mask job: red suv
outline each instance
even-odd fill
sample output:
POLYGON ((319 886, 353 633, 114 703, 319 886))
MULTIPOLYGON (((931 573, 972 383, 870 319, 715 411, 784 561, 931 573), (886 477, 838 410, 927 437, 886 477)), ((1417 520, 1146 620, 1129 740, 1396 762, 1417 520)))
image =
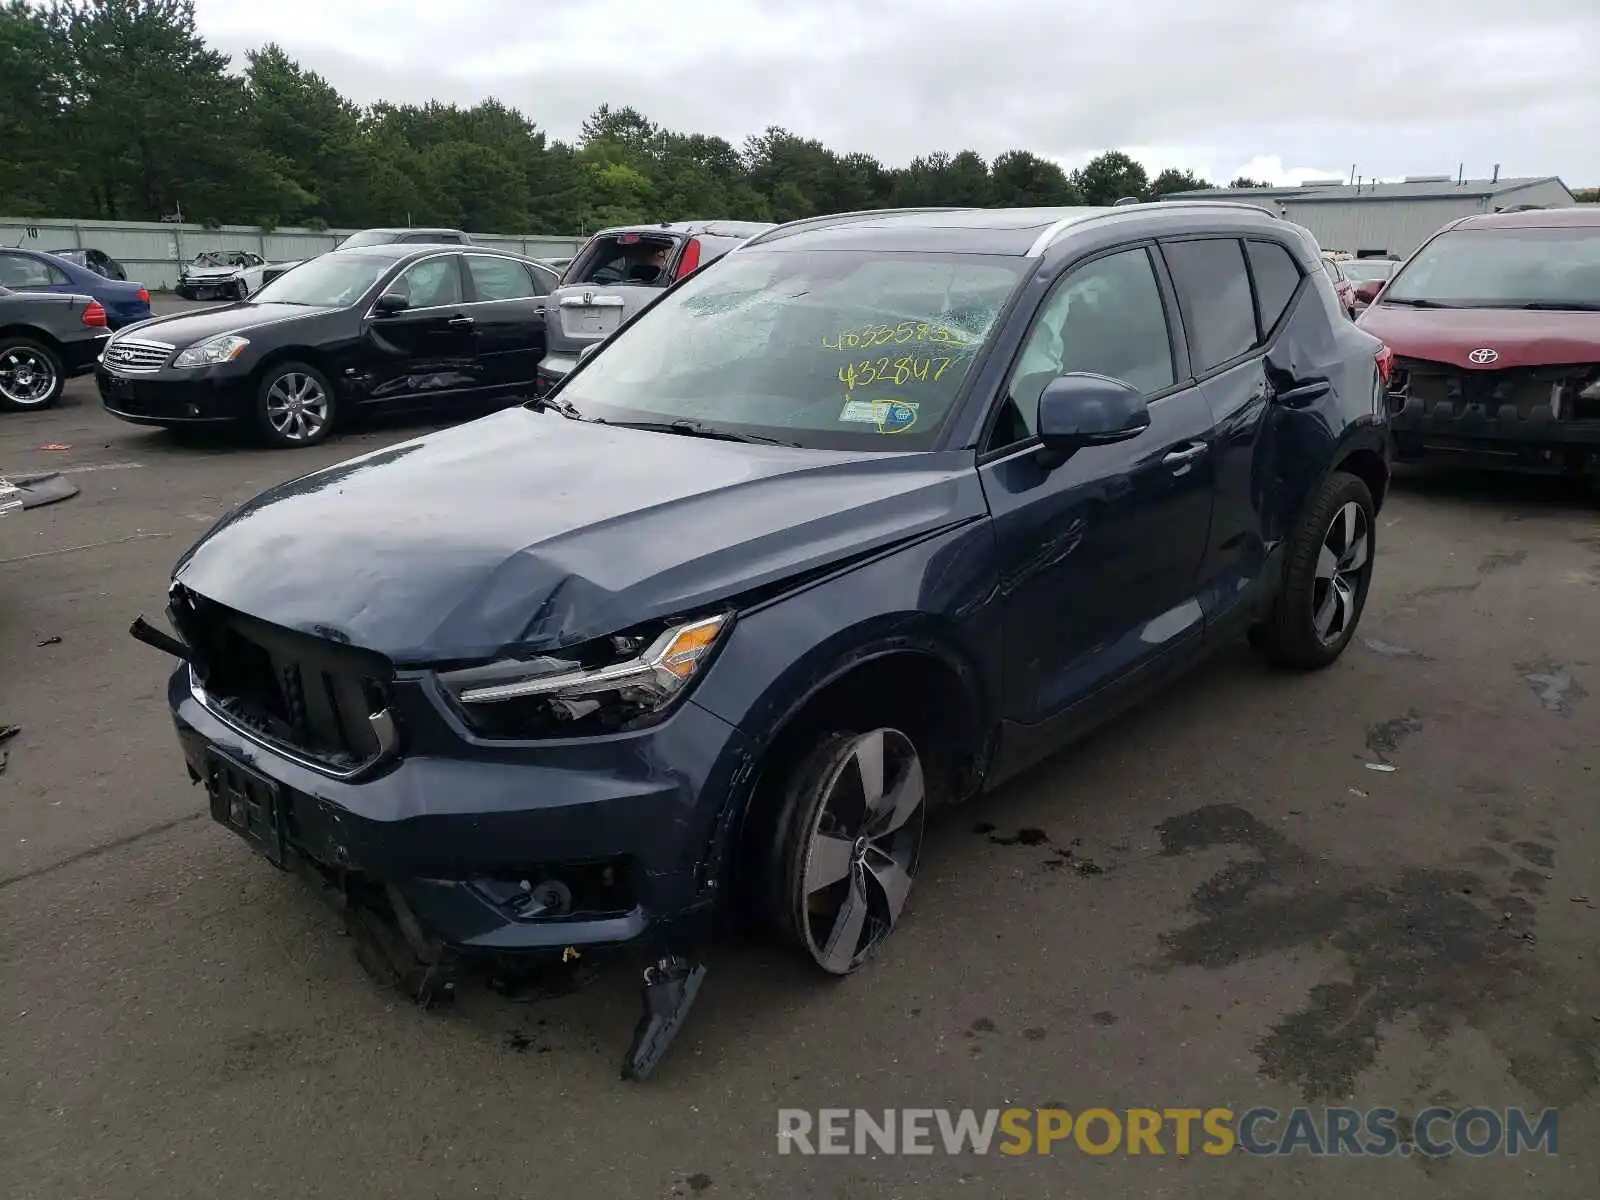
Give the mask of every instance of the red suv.
POLYGON ((1389 394, 1394 455, 1398 459, 1447 458, 1466 463, 1560 474, 1600 473, 1600 209, 1566 208, 1464 217, 1442 228, 1409 258, 1358 321, 1392 348, 1395 356, 1389 394))

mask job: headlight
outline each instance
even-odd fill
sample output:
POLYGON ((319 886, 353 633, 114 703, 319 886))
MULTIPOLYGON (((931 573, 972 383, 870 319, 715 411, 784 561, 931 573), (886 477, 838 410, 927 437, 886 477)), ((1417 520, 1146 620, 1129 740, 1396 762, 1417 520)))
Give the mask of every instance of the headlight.
POLYGON ((596 640, 555 656, 501 662, 439 674, 437 678, 477 731, 501 737, 572 736, 608 732, 639 724, 664 711, 701 671, 731 620, 729 613, 596 640))
POLYGON ((226 334, 186 348, 176 358, 173 365, 179 367, 193 367, 213 365, 232 361, 241 355, 250 343, 248 339, 235 334, 226 334))

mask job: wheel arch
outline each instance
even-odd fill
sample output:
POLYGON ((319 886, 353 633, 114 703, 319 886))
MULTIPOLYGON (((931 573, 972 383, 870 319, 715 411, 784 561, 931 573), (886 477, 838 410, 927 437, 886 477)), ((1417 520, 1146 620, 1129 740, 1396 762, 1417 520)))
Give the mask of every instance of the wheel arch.
POLYGON ((783 701, 766 709, 772 714, 754 735, 750 768, 739 794, 729 798, 728 839, 720 855, 720 873, 729 880, 728 897, 749 900, 766 865, 764 851, 775 834, 780 782, 816 741, 832 732, 853 729, 866 719, 884 725, 900 723, 925 755, 930 805, 950 804, 975 792, 993 750, 992 706, 976 664, 954 643, 925 627, 863 638, 829 653, 822 668, 798 666, 768 692, 781 691, 783 701), (886 696, 899 706, 898 715, 887 715, 886 696))
POLYGON ((41 343, 59 356, 62 352, 62 343, 48 330, 40 327, 14 323, 10 325, 0 326, 0 341, 20 338, 41 343))
POLYGON ((1362 444, 1346 449, 1335 463, 1333 470, 1354 475, 1365 483, 1372 497, 1375 513, 1382 509, 1390 485, 1390 470, 1383 454, 1368 445, 1362 444))

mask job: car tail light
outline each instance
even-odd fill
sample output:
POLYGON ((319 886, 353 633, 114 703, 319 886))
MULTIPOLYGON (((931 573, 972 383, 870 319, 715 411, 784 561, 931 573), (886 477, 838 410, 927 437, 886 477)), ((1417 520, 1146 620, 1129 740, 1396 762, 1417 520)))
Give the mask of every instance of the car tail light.
POLYGON ((83 310, 81 316, 81 323, 86 326, 93 327, 106 327, 108 323, 106 309, 97 301, 90 301, 83 310))
POLYGON ((148 290, 141 286, 136 293, 136 299, 147 305, 150 303, 150 294, 148 290))
POLYGON ((1394 361, 1394 355, 1392 349, 1383 344, 1376 353, 1375 358, 1379 379, 1385 390, 1389 387, 1393 375, 1394 361))
POLYGON ((700 263, 701 253, 701 244, 697 238, 691 238, 684 248, 676 274, 676 278, 681 279, 696 269, 700 263))

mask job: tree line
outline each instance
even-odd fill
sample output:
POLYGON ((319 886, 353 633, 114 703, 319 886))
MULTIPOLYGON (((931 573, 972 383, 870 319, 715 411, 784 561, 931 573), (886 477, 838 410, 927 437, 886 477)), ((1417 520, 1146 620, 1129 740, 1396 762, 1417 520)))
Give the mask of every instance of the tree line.
MULTIPOLYGON (((193 0, 0 0, 0 215, 120 220, 170 219, 263 226, 360 227, 417 224, 490 232, 587 233, 609 224, 693 218, 788 220, 823 213, 884 206, 1109 204, 1129 195, 1144 199, 1209 185, 1191 172, 1168 169, 1152 177, 1124 152, 1105 153, 1072 172, 1023 149, 987 161, 974 151, 929 153, 897 168, 864 153, 840 153, 783 128, 771 127, 737 147, 723 138, 666 130, 631 108, 600 105, 572 143, 550 138, 522 113, 493 99, 473 106, 356 104, 272 43, 247 54, 241 73, 198 34, 193 0)), ((1240 178, 1232 186, 1265 186, 1240 178)))

